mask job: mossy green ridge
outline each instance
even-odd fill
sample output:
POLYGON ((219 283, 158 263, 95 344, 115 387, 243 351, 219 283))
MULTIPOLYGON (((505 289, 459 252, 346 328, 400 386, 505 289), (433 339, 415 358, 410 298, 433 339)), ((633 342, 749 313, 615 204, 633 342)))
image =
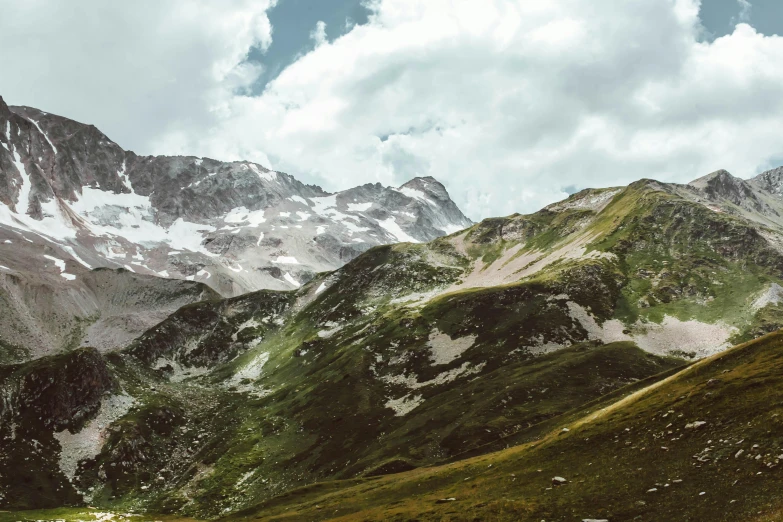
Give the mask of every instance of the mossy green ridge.
POLYGON ((226 519, 231 520, 533 520, 562 521, 588 519, 627 520, 656 520, 773 521, 783 515, 783 482, 782 478, 783 442, 779 436, 783 421, 783 334, 777 332, 699 362, 604 408, 587 407, 575 418, 528 444, 439 467, 424 468, 385 477, 319 484, 296 490, 226 519), (564 485, 554 485, 553 476, 566 478, 564 485))

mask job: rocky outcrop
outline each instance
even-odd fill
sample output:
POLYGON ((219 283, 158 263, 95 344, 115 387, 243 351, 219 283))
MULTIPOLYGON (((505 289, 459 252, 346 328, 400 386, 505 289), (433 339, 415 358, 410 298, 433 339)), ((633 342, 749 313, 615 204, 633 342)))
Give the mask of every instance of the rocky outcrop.
POLYGON ((751 184, 772 194, 779 196, 783 196, 783 167, 779 167, 763 172, 748 181, 751 184))
POLYGON ((690 186, 703 192, 707 198, 718 203, 727 202, 747 210, 761 212, 770 211, 769 207, 763 202, 753 185, 749 182, 733 176, 727 171, 722 169, 690 182, 690 186))
POLYGON ((183 307, 160 323, 147 331, 132 343, 126 351, 145 364, 158 370, 167 378, 187 377, 189 368, 211 369, 224 362, 232 360, 239 354, 263 340, 266 332, 282 325, 285 312, 290 308, 296 297, 292 292, 259 291, 227 300, 204 301, 183 307))
POLYGON ((3 368, 4 375, 0 376, 0 387, 5 390, 3 402, 0 406, 0 417, 9 422, 15 419, 40 425, 46 429, 78 431, 98 410, 103 396, 116 388, 116 383, 99 352, 93 348, 82 348, 61 355, 44 358, 25 365, 3 368))
POLYGON ((0 508, 29 509, 82 504, 84 499, 73 487, 72 480, 82 454, 89 457, 89 448, 96 445, 100 447, 100 425, 90 431, 89 426, 105 415, 106 408, 119 391, 120 385, 100 353, 95 348, 82 348, 58 355, 43 358, 22 365, 0 366, 0 497, 0 508))

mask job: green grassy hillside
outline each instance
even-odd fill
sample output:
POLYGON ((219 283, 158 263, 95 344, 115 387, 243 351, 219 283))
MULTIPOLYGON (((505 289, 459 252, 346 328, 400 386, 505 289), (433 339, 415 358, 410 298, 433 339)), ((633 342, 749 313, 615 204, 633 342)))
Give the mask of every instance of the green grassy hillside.
POLYGON ((385 477, 318 484, 293 491, 228 519, 233 520, 568 520, 594 519, 623 520, 778 520, 783 513, 781 466, 783 451, 783 334, 777 332, 697 363, 608 406, 582 410, 581 418, 566 422, 538 440, 503 451, 439 467, 425 468, 385 477), (563 485, 553 486, 553 476, 567 479, 563 485))

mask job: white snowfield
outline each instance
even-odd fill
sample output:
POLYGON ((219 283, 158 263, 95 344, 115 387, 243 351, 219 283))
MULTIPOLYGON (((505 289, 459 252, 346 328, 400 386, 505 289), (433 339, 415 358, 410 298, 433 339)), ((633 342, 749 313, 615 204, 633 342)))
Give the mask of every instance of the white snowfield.
POLYGON ((274 263, 281 264, 300 264, 298 260, 294 257, 290 256, 278 256, 277 258, 273 260, 274 263))

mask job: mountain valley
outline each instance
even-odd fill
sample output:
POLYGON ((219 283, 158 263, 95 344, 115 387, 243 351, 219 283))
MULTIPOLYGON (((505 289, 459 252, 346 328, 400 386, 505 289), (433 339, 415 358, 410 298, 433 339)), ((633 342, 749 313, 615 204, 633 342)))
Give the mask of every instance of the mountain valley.
POLYGON ((469 222, 436 179, 419 177, 397 189, 368 185, 333 194, 248 162, 223 163, 205 158, 140 157, 119 148, 94 128, 32 109, 0 105, 0 263, 0 510, 0 520, 174 520, 178 519, 283 520, 774 520, 781 515, 779 466, 783 451, 775 431, 781 402, 779 377, 783 297, 783 170, 777 168, 746 181, 719 170, 685 185, 643 179, 622 187, 584 189, 535 213, 469 222))

